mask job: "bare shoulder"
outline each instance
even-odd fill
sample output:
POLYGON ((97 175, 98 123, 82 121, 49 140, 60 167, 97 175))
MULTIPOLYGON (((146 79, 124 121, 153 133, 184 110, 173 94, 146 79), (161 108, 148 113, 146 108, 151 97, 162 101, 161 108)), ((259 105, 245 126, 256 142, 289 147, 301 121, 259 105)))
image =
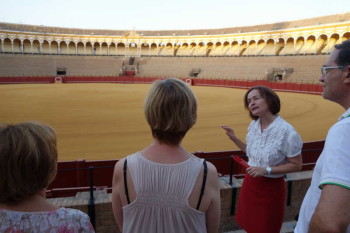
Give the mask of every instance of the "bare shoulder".
POLYGON ((217 186, 218 184, 218 173, 216 167, 211 163, 207 161, 208 173, 208 183, 214 186, 217 186))
POLYGON ((212 173, 216 175, 217 177, 218 172, 217 174, 217 170, 215 166, 210 162, 206 161, 208 169, 208 173, 212 173))
POLYGON ((126 158, 121 158, 123 159, 118 160, 114 167, 113 178, 113 184, 115 184, 120 180, 120 176, 121 178, 123 174, 123 169, 124 163, 126 158))
POLYGON ((119 172, 123 170, 124 163, 126 159, 127 158, 123 158, 119 160, 118 160, 114 167, 114 172, 116 172, 114 173, 119 172))

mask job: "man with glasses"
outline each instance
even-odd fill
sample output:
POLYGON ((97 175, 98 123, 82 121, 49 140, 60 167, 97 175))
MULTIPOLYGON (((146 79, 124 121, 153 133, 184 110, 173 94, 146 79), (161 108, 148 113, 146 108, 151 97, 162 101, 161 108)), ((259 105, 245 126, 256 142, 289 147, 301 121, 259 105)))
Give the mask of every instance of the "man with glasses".
POLYGON ((323 84, 323 98, 337 103, 343 107, 346 111, 339 119, 339 121, 331 127, 327 135, 324 148, 316 164, 310 186, 302 204, 298 221, 295 229, 295 233, 336 233, 334 232, 350 233, 350 40, 347 40, 340 44, 335 45, 335 49, 330 54, 321 70, 321 75, 320 80, 323 84))

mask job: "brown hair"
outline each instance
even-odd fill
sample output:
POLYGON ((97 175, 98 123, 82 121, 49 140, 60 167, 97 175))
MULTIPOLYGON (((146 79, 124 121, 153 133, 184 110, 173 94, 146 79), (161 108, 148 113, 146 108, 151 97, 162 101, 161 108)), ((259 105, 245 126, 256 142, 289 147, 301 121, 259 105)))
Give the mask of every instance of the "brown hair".
MULTIPOLYGON (((262 98, 266 101, 269 108, 269 111, 274 115, 278 114, 280 111, 281 106, 280 105, 280 100, 277 94, 271 89, 267 87, 263 86, 256 86, 251 88, 245 93, 244 100, 245 108, 249 110, 248 105, 249 107, 248 98, 247 100, 248 95, 251 91, 255 90, 259 91, 260 94, 262 98)), ((252 114, 250 110, 249 113, 250 117, 254 120, 257 120, 259 117, 252 114)))
POLYGON ((337 57, 335 61, 338 66, 345 66, 350 65, 350 40, 345 40, 340 44, 336 44, 334 47, 339 50, 338 56, 337 57))
POLYGON ((164 80, 159 80, 155 81, 148 94, 145 100, 144 111, 146 119, 151 128, 153 137, 160 141, 162 143, 174 145, 179 144, 189 129, 195 124, 197 116, 197 102, 193 93, 187 84, 179 79, 172 78, 164 80))
POLYGON ((0 124, 0 203, 11 204, 17 203, 35 194, 49 185, 55 177, 57 169, 57 159, 56 136, 54 130, 50 127, 41 123, 29 122, 15 124, 0 124))

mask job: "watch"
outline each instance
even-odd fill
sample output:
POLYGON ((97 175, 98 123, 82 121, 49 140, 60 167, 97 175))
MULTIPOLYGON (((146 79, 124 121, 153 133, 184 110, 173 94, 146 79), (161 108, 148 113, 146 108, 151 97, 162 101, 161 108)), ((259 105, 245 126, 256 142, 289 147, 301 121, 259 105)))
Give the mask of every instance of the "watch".
POLYGON ((270 175, 272 170, 271 167, 267 166, 269 167, 266 167, 267 175, 270 175))

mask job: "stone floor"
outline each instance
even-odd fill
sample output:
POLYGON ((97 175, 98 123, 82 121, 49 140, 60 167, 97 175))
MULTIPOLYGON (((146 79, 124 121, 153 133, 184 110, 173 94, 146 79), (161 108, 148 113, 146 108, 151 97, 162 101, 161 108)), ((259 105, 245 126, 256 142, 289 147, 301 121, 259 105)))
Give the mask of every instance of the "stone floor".
MULTIPOLYGON (((283 223, 281 231, 281 233, 293 233, 294 226, 296 225, 296 221, 290 221, 292 222, 287 222, 283 223)), ((237 231, 224 232, 227 233, 246 233, 246 231, 242 230, 235 230, 237 231)))

